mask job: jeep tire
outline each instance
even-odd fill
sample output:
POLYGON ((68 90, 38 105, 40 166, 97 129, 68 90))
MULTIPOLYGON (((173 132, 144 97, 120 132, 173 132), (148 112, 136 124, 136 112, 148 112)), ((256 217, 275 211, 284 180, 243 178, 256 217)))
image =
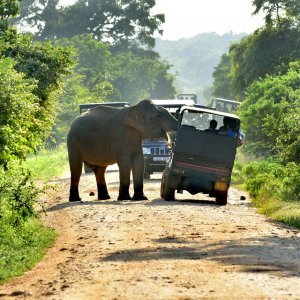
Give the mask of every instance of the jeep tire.
POLYGON ((226 205, 227 203, 228 194, 228 190, 224 191, 215 191, 216 203, 218 205, 226 205))
POLYGON ((167 176, 166 169, 163 173, 163 176, 161 186, 161 194, 166 201, 175 201, 175 189, 173 189, 170 185, 170 178, 171 177, 167 176))
POLYGON ((165 193, 166 179, 166 171, 164 170, 162 174, 162 177, 160 189, 160 194, 161 198, 164 198, 165 197, 165 193))

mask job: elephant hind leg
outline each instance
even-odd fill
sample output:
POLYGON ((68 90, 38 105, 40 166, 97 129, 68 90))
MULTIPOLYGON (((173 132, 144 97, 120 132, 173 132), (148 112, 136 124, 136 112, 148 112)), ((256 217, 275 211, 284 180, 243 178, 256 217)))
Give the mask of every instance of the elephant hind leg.
POLYGON ((94 167, 93 170, 96 178, 98 194, 98 200, 103 200, 110 199, 110 197, 108 193, 107 187, 104 174, 107 167, 108 166, 97 166, 99 167, 94 167))
POLYGON ((69 155, 69 161, 71 176, 70 192, 69 197, 69 201, 72 202, 81 201, 81 199, 79 195, 79 190, 78 188, 81 175, 82 171, 82 165, 83 161, 82 160, 79 152, 72 150, 69 149, 68 153, 69 155))

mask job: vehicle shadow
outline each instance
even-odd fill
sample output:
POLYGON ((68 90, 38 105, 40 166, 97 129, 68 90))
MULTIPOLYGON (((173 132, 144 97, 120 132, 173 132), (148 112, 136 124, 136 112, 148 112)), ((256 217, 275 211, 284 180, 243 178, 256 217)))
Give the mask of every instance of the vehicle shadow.
POLYGON ((205 205, 221 207, 222 206, 216 205, 214 198, 210 199, 212 200, 202 199, 187 199, 189 198, 182 200, 184 199, 177 199, 174 201, 167 201, 162 198, 158 198, 156 199, 155 199, 150 202, 146 203, 146 205, 151 206, 160 206, 179 205, 185 204, 190 205, 197 204, 197 205, 201 204, 205 205))
MULTIPOLYGON (((270 273, 274 276, 283 277, 300 277, 300 242, 288 237, 282 237, 266 236, 259 238, 248 238, 240 240, 232 240, 220 241, 217 243, 210 243, 197 241, 197 236, 192 238, 168 236, 153 241, 156 245, 152 248, 128 249, 111 253, 105 257, 98 258, 102 261, 138 261, 161 260, 176 260, 215 261, 226 267, 231 266, 236 272, 259 273, 270 273), (285 253, 284 257, 281 253, 285 253)), ((202 239, 199 235, 198 239, 202 239)))

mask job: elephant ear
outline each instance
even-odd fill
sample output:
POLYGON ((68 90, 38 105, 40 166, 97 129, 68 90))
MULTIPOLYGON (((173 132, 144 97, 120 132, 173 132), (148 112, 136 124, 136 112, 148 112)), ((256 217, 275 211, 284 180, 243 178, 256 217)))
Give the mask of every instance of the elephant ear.
POLYGON ((145 132, 146 128, 146 124, 145 120, 144 115, 138 106, 138 105, 131 107, 128 109, 128 113, 125 119, 125 124, 141 132, 145 132))

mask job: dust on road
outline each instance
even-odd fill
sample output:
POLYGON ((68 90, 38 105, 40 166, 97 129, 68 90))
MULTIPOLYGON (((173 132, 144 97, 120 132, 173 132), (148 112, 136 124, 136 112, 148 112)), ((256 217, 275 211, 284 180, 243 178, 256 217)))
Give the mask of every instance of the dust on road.
POLYGON ((300 231, 269 220, 256 212, 249 204, 249 200, 240 201, 240 196, 245 194, 235 189, 230 190, 228 206, 215 206, 214 201, 201 194, 193 196, 187 193, 175 195, 179 201, 167 202, 159 198, 160 178, 161 174, 157 174, 150 180, 145 181, 145 193, 150 200, 139 202, 116 202, 118 191, 118 171, 112 167, 106 174, 109 192, 111 196, 111 200, 99 201, 88 194, 96 188, 94 175, 83 175, 79 189, 84 203, 68 203, 69 178, 58 180, 59 191, 52 192, 45 201, 48 208, 45 220, 46 224, 56 229, 59 235, 55 245, 48 252, 44 260, 25 274, 0 287, 0 298, 5 299, 300 299, 300 231))

